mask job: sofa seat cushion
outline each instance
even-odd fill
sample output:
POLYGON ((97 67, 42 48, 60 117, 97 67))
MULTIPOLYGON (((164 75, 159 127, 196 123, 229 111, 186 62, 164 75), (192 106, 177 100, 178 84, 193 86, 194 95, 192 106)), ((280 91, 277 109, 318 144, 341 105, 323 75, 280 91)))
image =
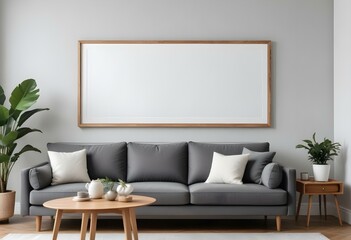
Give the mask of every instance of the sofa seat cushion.
POLYGON ((78 191, 86 191, 85 186, 86 183, 70 183, 66 184, 54 185, 38 190, 32 190, 30 193, 30 198, 29 200, 31 205, 41 205, 45 202, 54 199, 67 197, 74 196, 76 195, 78 191))
POLYGON ((168 182, 135 182, 131 183, 134 188, 133 194, 138 195, 142 195, 156 198, 156 202, 152 205, 185 205, 190 203, 190 200, 188 186, 180 183, 168 182))
POLYGON ((282 189, 270 189, 265 186, 257 184, 244 184, 240 185, 234 184, 218 184, 198 183, 189 186, 190 194, 191 204, 198 205, 241 205, 262 206, 283 205, 287 204, 287 192, 282 189))

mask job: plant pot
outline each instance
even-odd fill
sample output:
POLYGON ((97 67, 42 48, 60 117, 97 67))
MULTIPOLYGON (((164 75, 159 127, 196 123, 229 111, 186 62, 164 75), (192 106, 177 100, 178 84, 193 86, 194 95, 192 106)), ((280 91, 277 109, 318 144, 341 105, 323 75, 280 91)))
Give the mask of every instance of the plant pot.
POLYGON ((313 164, 313 168, 314 180, 317 181, 327 181, 329 180, 330 166, 331 165, 323 165, 313 164))
POLYGON ((0 193, 0 221, 6 221, 11 217, 14 215, 15 197, 15 191, 6 191, 8 192, 0 193))
POLYGON ((115 201, 115 200, 117 197, 117 192, 113 190, 108 191, 105 195, 105 198, 110 201, 115 201))

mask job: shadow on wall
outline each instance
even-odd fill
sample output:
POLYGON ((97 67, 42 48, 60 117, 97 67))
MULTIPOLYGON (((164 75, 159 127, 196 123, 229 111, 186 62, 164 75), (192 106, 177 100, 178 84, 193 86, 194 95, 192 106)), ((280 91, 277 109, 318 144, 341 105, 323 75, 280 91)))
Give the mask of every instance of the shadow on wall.
POLYGON ((346 143, 344 142, 343 141, 342 146, 340 152, 338 156, 334 158, 334 177, 335 179, 344 181, 348 173, 347 172, 347 153, 348 147, 346 143))
POLYGON ((348 147, 346 143, 344 142, 341 149, 339 156, 334 160, 334 178, 338 180, 344 181, 344 195, 340 197, 340 204, 343 206, 348 206, 349 204, 349 200, 351 197, 351 185, 347 184, 347 182, 345 182, 346 178, 346 176, 350 176, 351 173, 347 167, 347 161, 348 157, 347 155, 348 147))

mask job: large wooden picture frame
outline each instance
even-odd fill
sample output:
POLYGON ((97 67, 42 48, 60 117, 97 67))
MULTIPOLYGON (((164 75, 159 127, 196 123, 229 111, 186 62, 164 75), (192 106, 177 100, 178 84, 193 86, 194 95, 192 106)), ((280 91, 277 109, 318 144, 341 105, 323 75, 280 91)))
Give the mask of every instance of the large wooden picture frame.
POLYGON ((101 41, 83 40, 78 43, 79 61, 78 127, 269 127, 271 123, 271 92, 270 88, 271 80, 271 41, 101 41))

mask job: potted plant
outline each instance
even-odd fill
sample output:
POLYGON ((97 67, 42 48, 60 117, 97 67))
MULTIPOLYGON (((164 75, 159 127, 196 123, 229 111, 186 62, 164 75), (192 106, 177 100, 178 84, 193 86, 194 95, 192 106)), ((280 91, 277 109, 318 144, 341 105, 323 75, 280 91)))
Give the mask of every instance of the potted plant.
POLYGON ((21 154, 30 151, 40 152, 40 150, 30 145, 26 145, 19 150, 17 150, 17 141, 24 136, 33 132, 41 132, 41 130, 24 127, 23 124, 33 115, 37 113, 49 109, 47 108, 28 110, 37 100, 39 97, 39 90, 34 79, 27 79, 20 84, 13 90, 9 99, 9 109, 5 105, 6 96, 3 89, 0 85, 0 210, 0 221, 8 221, 9 218, 13 216, 14 211, 15 191, 7 190, 7 185, 10 173, 14 165, 19 158, 21 154))
POLYGON ((105 179, 100 179, 103 184, 107 190, 106 195, 105 193, 105 198, 110 201, 114 201, 117 197, 117 192, 113 189, 114 185, 114 181, 111 179, 107 177, 103 178, 105 179))
POLYGON ((305 144, 298 144, 295 148, 303 148, 308 150, 308 158, 313 164, 313 172, 315 181, 328 181, 329 177, 330 167, 326 162, 333 159, 333 157, 337 156, 340 150, 341 145, 338 143, 333 143, 330 139, 325 138, 322 142, 318 143, 315 138, 316 133, 314 133, 311 140, 303 140, 305 144))

